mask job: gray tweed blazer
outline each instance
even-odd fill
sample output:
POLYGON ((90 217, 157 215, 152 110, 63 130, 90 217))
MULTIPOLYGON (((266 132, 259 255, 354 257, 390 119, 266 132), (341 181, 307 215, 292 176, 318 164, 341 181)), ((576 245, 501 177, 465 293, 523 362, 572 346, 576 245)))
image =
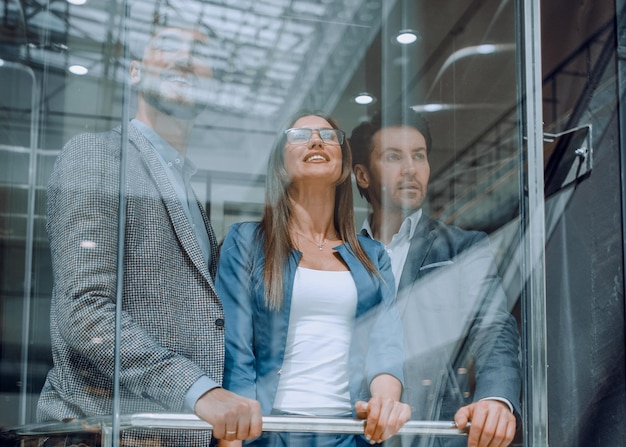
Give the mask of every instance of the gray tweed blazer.
MULTIPOLYGON (((185 393, 199 377, 206 374, 218 383, 222 380, 224 356, 223 310, 213 285, 215 266, 209 271, 190 224, 161 164, 150 144, 136 128, 129 124, 129 139, 124 190, 127 199, 124 233, 120 397, 122 414, 141 412, 182 412, 185 393)), ((48 187, 47 226, 51 249, 54 284, 51 306, 51 337, 54 366, 48 375, 38 403, 37 418, 41 421, 112 414, 114 332, 116 303, 121 132, 118 128, 105 133, 78 135, 68 142, 57 159, 48 187)), ((176 432, 159 435, 162 445, 208 445, 209 433, 176 432)), ((212 247, 213 266, 217 265, 217 244, 207 215, 202 211, 212 247)), ((139 434, 134 437, 140 445, 154 434, 139 434)))

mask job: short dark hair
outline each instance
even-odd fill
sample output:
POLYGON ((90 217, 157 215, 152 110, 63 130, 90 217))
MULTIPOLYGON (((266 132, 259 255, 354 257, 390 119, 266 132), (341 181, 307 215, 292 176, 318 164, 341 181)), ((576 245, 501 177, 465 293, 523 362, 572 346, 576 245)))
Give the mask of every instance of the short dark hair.
POLYGON ((406 111, 395 109, 388 111, 377 111, 369 121, 365 121, 354 128, 349 139, 353 155, 353 166, 357 164, 362 164, 369 167, 370 157, 373 147, 372 141, 374 134, 382 128, 400 126, 405 126, 412 127, 419 131, 424 137, 426 144, 426 150, 430 153, 432 141, 428 120, 425 117, 411 110, 406 111))
MULTIPOLYGON (((406 126, 414 128, 420 132, 424 137, 426 144, 427 154, 431 151, 432 140, 430 132, 429 124, 426 118, 411 109, 406 110, 396 108, 377 111, 369 121, 363 122, 353 129, 352 133, 349 140, 352 151, 352 161, 353 169, 358 163, 369 168, 371 159, 371 154, 374 148, 373 143, 373 137, 381 128, 400 126, 406 126)), ((369 201, 369 196, 366 190, 357 185, 361 196, 365 198, 369 201)))

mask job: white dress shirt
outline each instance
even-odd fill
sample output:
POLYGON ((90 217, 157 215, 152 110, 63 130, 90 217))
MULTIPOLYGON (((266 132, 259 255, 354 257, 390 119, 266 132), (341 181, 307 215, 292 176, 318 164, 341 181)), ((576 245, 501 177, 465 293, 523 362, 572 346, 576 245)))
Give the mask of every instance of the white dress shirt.
MULTIPOLYGON (((389 244, 385 246, 386 250, 390 257, 391 261, 392 270, 395 280, 396 289, 397 291, 400 279, 406 260, 410 245, 411 240, 415 232, 418 223, 422 215, 422 208, 405 218, 398 232, 394 234, 389 244)), ((375 239, 369 222, 369 218, 366 218, 362 226, 362 231, 364 230, 370 238, 375 239)))

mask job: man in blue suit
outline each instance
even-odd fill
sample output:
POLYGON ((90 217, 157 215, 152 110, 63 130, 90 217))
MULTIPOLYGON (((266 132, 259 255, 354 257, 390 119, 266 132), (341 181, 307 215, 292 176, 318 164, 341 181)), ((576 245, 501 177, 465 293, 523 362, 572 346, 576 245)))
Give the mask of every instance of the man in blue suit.
POLYGON ((360 192, 371 205, 372 213, 363 225, 363 232, 384 243, 390 255, 397 286, 397 299, 403 321, 405 353, 405 386, 402 398, 412 406, 412 418, 424 420, 454 420, 459 428, 465 428, 471 422, 468 438, 401 438, 402 446, 506 446, 512 442, 519 422, 520 407, 519 400, 520 390, 519 337, 515 321, 507 309, 507 302, 489 245, 488 236, 481 232, 464 230, 430 218, 421 210, 427 193, 430 170, 428 155, 431 148, 431 138, 428 125, 424 118, 408 110, 375 115, 372 119, 354 128, 350 141, 353 151, 354 172, 360 192))

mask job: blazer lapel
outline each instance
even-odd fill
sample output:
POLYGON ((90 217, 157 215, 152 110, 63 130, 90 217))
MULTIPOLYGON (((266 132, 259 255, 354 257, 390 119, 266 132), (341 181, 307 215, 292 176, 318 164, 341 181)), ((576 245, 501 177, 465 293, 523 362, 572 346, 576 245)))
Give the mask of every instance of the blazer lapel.
MULTIPOLYGON (((129 141, 138 149, 158 187, 176 234, 179 239, 184 250, 202 274, 213 287, 214 272, 210 273, 205 261, 199 244, 178 197, 162 165, 150 143, 134 126, 129 125, 129 141)), ((217 252, 217 247, 211 226, 204 210, 200 207, 211 242, 211 254, 213 258, 212 269, 213 271, 218 260, 213 255, 217 252)))
POLYGON ((401 293, 405 288, 409 287, 421 276, 420 268, 424 263, 424 261, 431 248, 436 236, 433 230, 432 220, 423 214, 417 226, 409 247, 409 249, 398 287, 398 293, 401 293))
POLYGON ((209 271, 213 282, 215 279, 219 257, 219 248, 215 234, 207 214, 204 209, 202 205, 195 196, 195 191, 194 193, 194 197, 197 204, 199 208, 209 237, 211 257, 209 267, 209 271))

